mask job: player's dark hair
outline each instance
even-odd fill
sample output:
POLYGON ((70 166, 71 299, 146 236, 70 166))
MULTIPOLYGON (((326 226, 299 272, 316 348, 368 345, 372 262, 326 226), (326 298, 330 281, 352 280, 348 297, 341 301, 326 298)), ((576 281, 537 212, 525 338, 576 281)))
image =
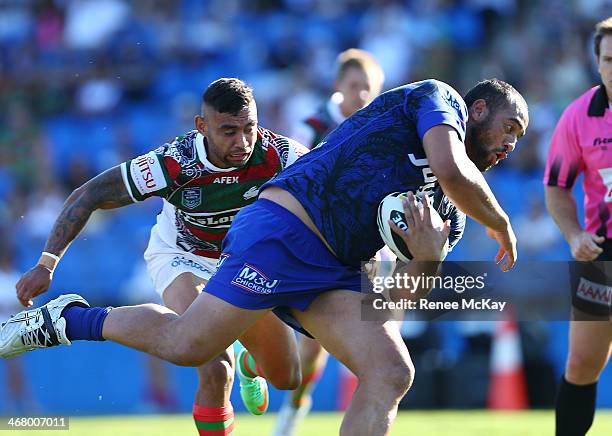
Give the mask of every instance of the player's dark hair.
POLYGON ((234 78, 221 78, 211 83, 204 92, 202 98, 203 104, 209 106, 216 111, 222 113, 228 113, 235 115, 250 104, 253 100, 253 95, 252 88, 240 79, 234 78))
POLYGON ((501 80, 495 78, 482 81, 468 91, 464 98, 467 107, 470 108, 476 100, 484 99, 489 109, 492 113, 512 102, 515 102, 527 110, 527 105, 521 94, 511 85, 501 80))
POLYGON ((603 20, 596 24, 594 38, 594 51, 597 58, 599 58, 601 41, 605 35, 612 35, 612 17, 607 17, 609 18, 603 20))

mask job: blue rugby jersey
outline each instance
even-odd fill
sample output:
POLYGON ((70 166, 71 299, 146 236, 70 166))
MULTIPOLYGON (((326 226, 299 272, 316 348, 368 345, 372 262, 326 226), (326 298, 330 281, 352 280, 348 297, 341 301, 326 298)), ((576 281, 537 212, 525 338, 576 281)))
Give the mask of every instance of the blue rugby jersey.
MULTIPOLYGON (((377 229, 376 214, 379 203, 389 193, 401 191, 432 192, 437 188, 437 180, 429 168, 422 142, 424 134, 432 127, 443 124, 452 126, 464 142, 468 114, 466 105, 460 95, 449 85, 435 80, 427 80, 402 86, 383 93, 367 106, 354 114, 337 127, 321 144, 263 186, 275 185, 293 194, 301 203, 323 236, 343 263, 357 266, 362 261, 368 261, 384 244, 377 229)), ((453 221, 465 223, 465 219, 453 221)))

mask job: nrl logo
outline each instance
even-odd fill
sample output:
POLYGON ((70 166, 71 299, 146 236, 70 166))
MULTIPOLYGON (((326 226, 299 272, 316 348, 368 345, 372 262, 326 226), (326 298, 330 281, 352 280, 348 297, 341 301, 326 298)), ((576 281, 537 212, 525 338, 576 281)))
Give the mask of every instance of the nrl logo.
POLYGON ((202 198, 201 197, 201 187, 195 187, 193 188, 187 188, 182 191, 182 197, 181 204, 185 207, 189 209, 193 209, 201 205, 202 198))

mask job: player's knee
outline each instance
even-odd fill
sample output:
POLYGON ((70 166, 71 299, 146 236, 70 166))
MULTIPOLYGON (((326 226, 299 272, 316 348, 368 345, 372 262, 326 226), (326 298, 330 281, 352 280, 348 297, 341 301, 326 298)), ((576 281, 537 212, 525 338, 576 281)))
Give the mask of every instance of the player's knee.
POLYGON ((266 375, 269 382, 276 388, 280 390, 295 390, 300 386, 302 378, 299 361, 296 360, 296 362, 292 362, 288 365, 282 367, 266 375))
POLYGON ((408 359, 403 359, 388 373, 390 388, 401 397, 410 389, 413 383, 415 375, 415 368, 409 357, 408 359))
POLYGON ((234 367, 232 361, 226 356, 221 356, 212 360, 206 364, 198 368, 199 380, 199 384, 198 388, 201 390, 206 390, 210 389, 216 392, 226 391, 232 386, 234 379, 234 367))
POLYGON ((376 366, 375 374, 371 378, 375 384, 379 386, 384 392, 395 398, 402 398, 412 385, 415 375, 415 368, 408 354, 398 353, 397 355, 376 366))
POLYGON ((604 365, 605 361, 599 358, 592 353, 587 353, 576 351, 569 353, 567 364, 565 377, 569 382, 582 384, 595 382, 599 377, 604 365))

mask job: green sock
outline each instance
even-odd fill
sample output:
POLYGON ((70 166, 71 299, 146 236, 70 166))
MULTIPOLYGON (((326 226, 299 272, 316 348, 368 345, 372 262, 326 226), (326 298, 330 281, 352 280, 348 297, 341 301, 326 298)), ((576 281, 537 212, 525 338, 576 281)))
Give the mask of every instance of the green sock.
POLYGON ((247 350, 242 355, 239 362, 238 362, 241 368, 243 374, 245 374, 253 379, 257 376, 263 376, 263 374, 252 356, 247 350))

